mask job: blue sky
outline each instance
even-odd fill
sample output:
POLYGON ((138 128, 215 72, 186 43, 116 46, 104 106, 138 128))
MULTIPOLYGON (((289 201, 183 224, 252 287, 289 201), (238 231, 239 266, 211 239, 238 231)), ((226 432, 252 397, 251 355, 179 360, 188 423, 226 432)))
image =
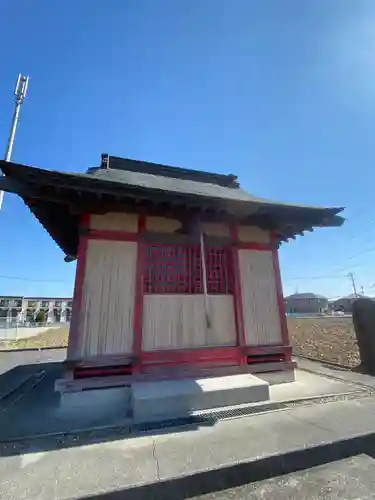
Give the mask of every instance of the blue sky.
MULTIPOLYGON (((65 171, 82 171, 98 163, 102 152, 120 156, 238 175, 243 186, 255 195, 298 203, 348 207, 344 213, 348 220, 344 228, 318 230, 284 246, 280 255, 285 293, 312 291, 332 297, 352 292, 347 272, 355 272, 358 288, 375 295, 375 208, 374 204, 375 162, 375 3, 369 0, 191 0, 87 0, 56 2, 45 0, 6 2, 0 2, 1 29, 0 34, 0 139, 5 148, 12 111, 12 92, 18 71, 30 76, 29 92, 22 109, 12 161, 65 171)), ((50 295, 68 296, 72 293, 75 265, 64 263, 62 253, 18 198, 7 194, 0 216, 0 294, 50 295)))

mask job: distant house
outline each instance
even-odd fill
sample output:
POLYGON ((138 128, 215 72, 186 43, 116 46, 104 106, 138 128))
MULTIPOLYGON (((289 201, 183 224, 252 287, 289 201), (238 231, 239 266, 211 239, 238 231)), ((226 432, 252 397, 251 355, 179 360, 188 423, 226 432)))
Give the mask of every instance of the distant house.
POLYGON ((346 313, 351 313, 353 303, 356 299, 365 297, 363 294, 354 294, 354 293, 347 296, 342 297, 338 299, 332 303, 332 307, 333 311, 340 311, 346 313))
POLYGON ((313 314, 322 313, 328 309, 328 299, 325 297, 317 294, 311 293, 296 293, 289 296, 284 299, 285 308, 286 314, 313 314))

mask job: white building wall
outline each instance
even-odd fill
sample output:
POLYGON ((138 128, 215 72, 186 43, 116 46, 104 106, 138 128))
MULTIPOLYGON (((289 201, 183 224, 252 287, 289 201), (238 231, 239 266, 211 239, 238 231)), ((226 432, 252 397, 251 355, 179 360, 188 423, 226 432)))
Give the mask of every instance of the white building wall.
POLYGON ((270 242, 270 232, 254 226, 238 226, 238 237, 240 241, 245 242, 268 243, 270 242))
POLYGON ((93 229, 104 230, 112 230, 130 232, 137 232, 138 226, 138 217, 136 214, 118 213, 109 213, 101 215, 92 214, 90 217, 89 227, 93 229))
POLYGON ((239 250, 239 261, 241 280, 244 323, 247 346, 282 344, 281 324, 277 298, 275 275, 273 264, 272 251, 239 250))

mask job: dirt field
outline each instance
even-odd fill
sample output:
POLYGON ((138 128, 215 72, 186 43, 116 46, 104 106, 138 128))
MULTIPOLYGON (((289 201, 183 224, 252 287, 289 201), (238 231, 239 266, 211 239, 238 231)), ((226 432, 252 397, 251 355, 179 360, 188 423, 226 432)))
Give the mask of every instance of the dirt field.
MULTIPOLYGON (((355 340, 355 336, 351 318, 330 317, 316 318, 294 318, 288 317, 288 327, 291 341, 295 354, 300 354, 305 356, 338 363, 352 367, 359 364, 359 356, 357 346, 355 340)), ((55 347, 67 346, 68 332, 68 327, 60 327, 62 328, 49 330, 41 334, 31 338, 16 341, 6 344, 0 344, 0 348, 4 349, 55 347)))
POLYGON ((347 366, 353 367, 358 365, 360 361, 354 330, 352 322, 352 318, 329 317, 315 318, 294 318, 288 317, 288 325, 289 333, 294 353, 327 361, 338 363, 347 366))
POLYGON ((68 325, 60 328, 48 330, 41 334, 28 338, 10 342, 0 342, 0 349, 23 349, 32 348, 55 347, 60 347, 67 346, 68 334, 68 325))

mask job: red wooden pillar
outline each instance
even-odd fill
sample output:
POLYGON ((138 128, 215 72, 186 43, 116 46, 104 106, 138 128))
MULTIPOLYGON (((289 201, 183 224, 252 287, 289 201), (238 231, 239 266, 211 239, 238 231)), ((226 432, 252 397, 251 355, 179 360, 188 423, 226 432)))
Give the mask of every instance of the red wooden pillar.
MULTIPOLYGON (((287 324, 285 312, 284 300, 281 277, 278 254, 278 244, 276 236, 272 232, 272 251, 274 272, 277 297, 277 301, 278 305, 281 329, 282 341, 283 346, 289 347, 290 344, 287 324)), ((286 361, 291 361, 291 349, 286 350, 286 361)))
POLYGON ((238 242, 238 229, 236 224, 232 224, 230 227, 232 260, 233 270, 233 294, 234 316, 237 340, 237 344, 240 348, 239 357, 239 364, 247 364, 246 347, 246 339, 244 323, 241 278, 240 274, 238 242))
POLYGON ((140 237, 145 230, 145 225, 146 219, 144 215, 138 215, 138 222, 137 247, 136 267, 135 290, 133 316, 133 345, 134 367, 134 371, 140 371, 141 367, 142 339, 143 305, 143 280, 144 254, 145 248, 141 237, 140 237))
POLYGON ((84 285, 88 240, 88 236, 83 231, 87 230, 89 226, 89 214, 82 214, 79 227, 79 237, 77 257, 77 263, 73 299, 71 320, 69 332, 67 355, 67 360, 73 360, 79 358, 78 353, 80 346, 81 339, 80 322, 80 318, 82 306, 83 289, 84 285))

